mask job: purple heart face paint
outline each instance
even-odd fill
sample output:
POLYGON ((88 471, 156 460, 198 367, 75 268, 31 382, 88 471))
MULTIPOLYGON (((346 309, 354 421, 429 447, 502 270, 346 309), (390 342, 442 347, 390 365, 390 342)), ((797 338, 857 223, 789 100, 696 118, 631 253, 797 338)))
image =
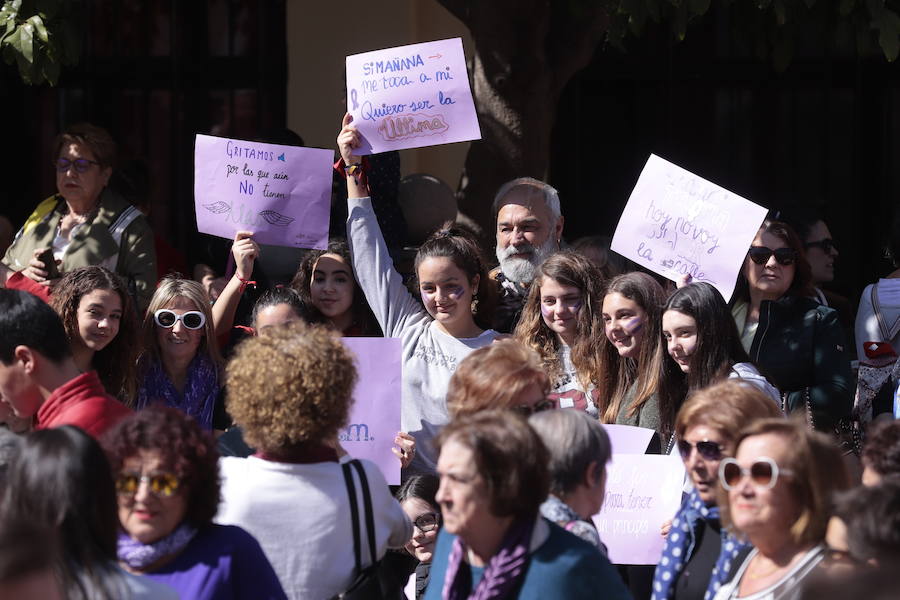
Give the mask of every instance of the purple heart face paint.
POLYGON ((449 331, 454 328, 454 324, 471 323, 472 316, 471 305, 473 291, 464 271, 455 265, 451 259, 442 257, 432 257, 422 261, 418 269, 419 289, 424 306, 429 314, 449 331))
POLYGON ((636 359, 640 353, 644 325, 646 321, 646 313, 640 305, 619 293, 613 292, 605 296, 602 308, 602 315, 605 325, 605 331, 607 339, 617 350, 620 356, 636 359))
POLYGON ((544 277, 541 283, 541 292, 540 307, 543 320, 546 326, 557 334, 562 341, 568 345, 573 345, 578 329, 578 316, 584 302, 582 291, 578 287, 563 285, 550 277, 544 277))

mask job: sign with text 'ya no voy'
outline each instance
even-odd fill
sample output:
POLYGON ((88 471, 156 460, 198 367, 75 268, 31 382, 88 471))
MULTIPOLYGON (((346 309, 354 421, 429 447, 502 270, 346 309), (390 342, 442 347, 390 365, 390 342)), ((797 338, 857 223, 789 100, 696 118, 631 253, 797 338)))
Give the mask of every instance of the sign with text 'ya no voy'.
POLYGON ((301 248, 327 249, 332 177, 333 150, 252 142, 197 134, 195 144, 195 171, 194 194, 198 231, 230 239, 239 231, 251 231, 258 243, 301 248))
POLYGON ((400 485, 400 462, 391 450, 394 438, 401 426, 401 339, 395 338, 344 337, 341 342, 355 354, 358 379, 353 393, 354 401, 347 428, 339 432, 339 440, 342 446, 351 456, 370 460, 378 465, 389 485, 400 485))
POLYGON ((766 209, 655 155, 650 155, 619 221, 611 246, 614 251, 655 272, 676 281, 688 273, 694 281, 706 281, 718 289, 726 301, 730 300, 735 287, 737 276, 743 264, 749 248, 766 214, 766 209))
POLYGON ((360 134, 362 144, 357 153, 363 155, 389 151, 480 139, 481 135, 470 87, 461 37, 363 53, 346 57, 347 107, 360 134))

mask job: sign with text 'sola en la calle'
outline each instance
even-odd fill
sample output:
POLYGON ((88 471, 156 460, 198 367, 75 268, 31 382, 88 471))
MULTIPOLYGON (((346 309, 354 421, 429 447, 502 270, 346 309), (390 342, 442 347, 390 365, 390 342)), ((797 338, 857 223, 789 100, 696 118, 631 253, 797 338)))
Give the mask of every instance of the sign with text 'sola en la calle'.
POLYGON ((195 144, 195 177, 194 186, 195 208, 198 231, 230 239, 239 231, 251 231, 258 243, 301 248, 327 249, 332 177, 333 150, 253 142, 197 134, 195 144))
POLYGON ((730 300, 749 248, 766 214, 766 209, 657 156, 651 154, 623 211, 610 248, 640 265, 675 281, 688 274, 694 281, 706 281, 717 288, 726 301, 730 300))
POLYGON ((339 442, 351 457, 369 459, 378 465, 389 485, 400 485, 400 462, 391 450, 394 438, 401 426, 401 342, 399 338, 344 337, 341 342, 355 354, 358 377, 353 395, 354 401, 347 427, 339 432, 339 442))
POLYGON ((363 155, 388 151, 480 139, 481 135, 470 87, 461 38, 455 38, 362 53, 346 57, 347 107, 360 134, 361 146, 356 152, 363 155))

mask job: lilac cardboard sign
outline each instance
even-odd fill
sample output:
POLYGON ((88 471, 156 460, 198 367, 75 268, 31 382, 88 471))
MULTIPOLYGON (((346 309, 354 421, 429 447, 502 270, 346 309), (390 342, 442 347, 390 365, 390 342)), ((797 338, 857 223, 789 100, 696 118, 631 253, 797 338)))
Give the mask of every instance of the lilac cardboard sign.
POLYGON ((347 111, 353 115, 353 122, 360 134, 362 145, 357 151, 360 155, 479 139, 481 135, 470 87, 461 37, 361 53, 346 57, 347 111))
POLYGON ((195 144, 195 173, 194 192, 198 231, 231 239, 237 231, 252 231, 257 242, 280 246, 327 249, 332 177, 333 150, 329 150, 244 141, 197 134, 195 144))
POLYGON ((642 454, 646 452, 650 441, 655 432, 651 429, 640 427, 624 425, 604 424, 603 427, 609 436, 611 441, 613 454, 642 454))
POLYGON ((602 540, 608 547, 610 561, 616 564, 645 565, 656 565, 661 555, 664 539, 660 534, 660 529, 664 521, 671 519, 679 508, 684 477, 684 469, 678 457, 668 455, 616 454, 607 466, 606 494, 601 510, 593 519, 602 540))
POLYGON ((655 272, 676 281, 688 273, 695 281, 706 281, 718 289, 726 301, 730 300, 749 247, 766 215, 766 209, 655 155, 650 155, 618 223, 611 246, 614 251, 655 272))
POLYGON ((339 442, 352 457, 368 459, 377 464, 390 485, 400 484, 400 462, 391 450, 396 433, 400 430, 401 362, 401 341, 397 338, 384 338, 344 337, 341 342, 355 354, 358 378, 354 391, 354 402, 347 428, 339 433, 339 442))

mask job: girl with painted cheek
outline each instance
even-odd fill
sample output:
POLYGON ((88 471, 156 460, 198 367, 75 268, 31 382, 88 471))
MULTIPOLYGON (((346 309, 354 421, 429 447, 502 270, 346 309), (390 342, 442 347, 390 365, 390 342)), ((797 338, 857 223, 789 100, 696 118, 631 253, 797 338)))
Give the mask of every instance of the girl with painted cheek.
POLYGON ((144 352, 139 360, 140 384, 136 405, 137 410, 159 403, 179 409, 195 419, 204 430, 213 430, 215 414, 216 429, 225 429, 227 421, 223 408, 221 358, 214 331, 213 319, 207 294, 199 282, 169 277, 163 279, 154 294, 143 323, 144 352))
POLYGON ((600 379, 601 332, 604 328, 599 302, 603 295, 603 280, 599 270, 585 257, 571 251, 561 251, 550 256, 539 267, 514 335, 516 339, 537 352, 552 382, 552 389, 548 398, 561 408, 574 408, 588 412, 592 417, 598 417, 605 408, 597 387, 600 379))
MULTIPOLYGON (((414 474, 434 473, 438 455, 429 442, 449 419, 445 396, 450 378, 459 363, 472 351, 491 343, 499 335, 490 328, 495 290, 490 281, 478 243, 472 235, 461 230, 445 228, 429 237, 420 247, 415 257, 414 266, 421 302, 408 291, 389 254, 376 218, 364 179, 366 163, 354 153, 360 144, 359 134, 351 124, 352 117, 347 114, 337 140, 347 177, 348 197, 347 235, 352 261, 359 285, 385 336, 401 338, 403 368, 401 425, 415 440, 415 450, 403 477, 414 474)), ((402 445, 400 452, 409 458, 410 449, 402 445)))
POLYGON ((603 422, 645 427, 656 430, 660 447, 671 437, 674 417, 661 419, 658 394, 660 369, 664 351, 661 347, 661 309, 665 299, 664 291, 654 278, 644 273, 634 272, 615 277, 608 283, 602 305, 602 316, 605 326, 605 336, 600 337, 600 389, 601 397, 609 398, 609 403, 601 418, 603 422))
POLYGON ((56 292, 51 296, 51 305, 60 316, 66 330, 77 366, 84 372, 96 371, 107 392, 127 403, 132 402, 136 391, 134 350, 136 346, 136 319, 132 301, 120 276, 98 265, 76 269, 66 274, 61 280, 56 292))
POLYGON ((768 395, 776 405, 780 405, 780 393, 758 370, 750 361, 741 344, 740 338, 726 302, 716 288, 705 282, 690 283, 672 293, 663 308, 662 331, 668 357, 663 362, 662 381, 659 389, 661 413, 674 416, 687 396, 692 392, 729 378, 739 378, 752 384, 768 395))
POLYGON ((344 239, 330 240, 327 250, 317 250, 309 252, 302 262, 290 285, 299 294, 302 301, 312 309, 311 322, 325 322, 347 337, 372 336, 380 337, 382 333, 361 289, 354 276, 352 259, 349 246, 344 239))

